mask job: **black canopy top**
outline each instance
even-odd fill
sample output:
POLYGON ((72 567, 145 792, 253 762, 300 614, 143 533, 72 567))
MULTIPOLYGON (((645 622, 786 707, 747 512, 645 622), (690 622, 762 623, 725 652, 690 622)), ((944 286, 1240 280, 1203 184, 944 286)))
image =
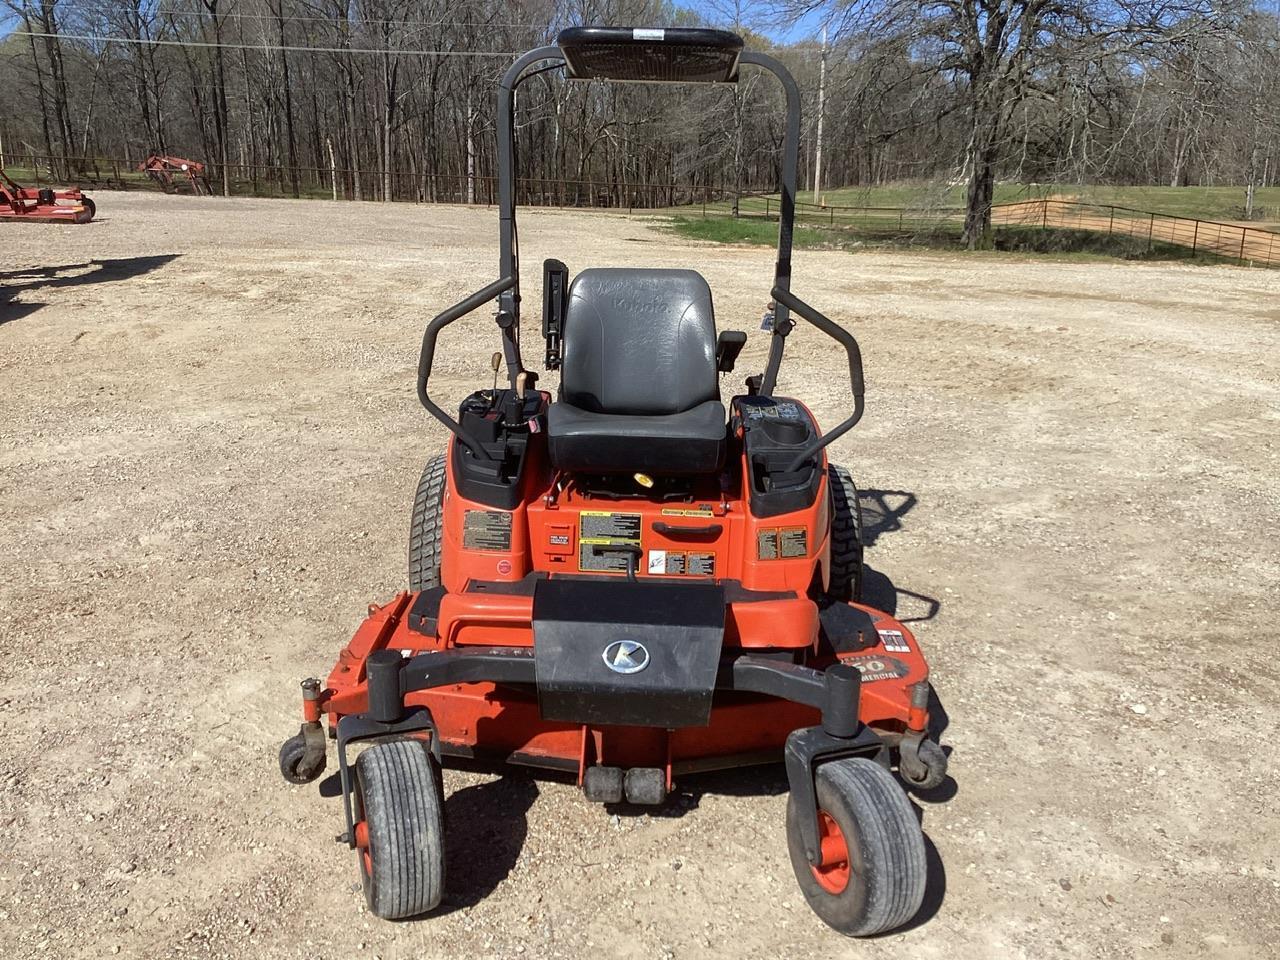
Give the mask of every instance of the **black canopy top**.
POLYGON ((654 82, 736 82, 743 40, 732 32, 697 28, 639 28, 577 27, 563 30, 556 39, 566 61, 568 75, 570 79, 654 82))

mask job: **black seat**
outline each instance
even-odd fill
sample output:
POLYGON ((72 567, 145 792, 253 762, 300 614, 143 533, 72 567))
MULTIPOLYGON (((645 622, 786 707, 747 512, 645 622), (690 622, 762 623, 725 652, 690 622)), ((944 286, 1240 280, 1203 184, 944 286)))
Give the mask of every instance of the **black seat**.
POLYGON ((691 475, 717 472, 724 461, 727 416, 719 397, 714 317, 710 290, 705 280, 692 269, 585 269, 573 280, 564 317, 560 398, 548 411, 548 432, 551 461, 557 469, 598 473, 641 472, 656 475, 691 475))

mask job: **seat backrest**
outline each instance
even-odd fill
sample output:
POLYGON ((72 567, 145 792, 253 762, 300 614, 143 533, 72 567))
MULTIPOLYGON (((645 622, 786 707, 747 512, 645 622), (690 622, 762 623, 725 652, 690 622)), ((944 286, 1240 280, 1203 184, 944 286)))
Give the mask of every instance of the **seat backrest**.
POLYGON ((716 360, 716 337, 711 292, 704 278, 695 271, 684 269, 594 268, 581 271, 571 285, 563 325, 561 399, 576 407, 594 412, 621 415, 651 415, 680 413, 719 396, 716 360))

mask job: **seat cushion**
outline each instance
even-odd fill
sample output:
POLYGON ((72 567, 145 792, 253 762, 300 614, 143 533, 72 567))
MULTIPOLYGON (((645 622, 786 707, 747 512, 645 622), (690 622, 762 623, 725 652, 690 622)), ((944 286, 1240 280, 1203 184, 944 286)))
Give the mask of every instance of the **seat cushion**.
POLYGON ((726 412, 721 402, 712 399, 682 413, 655 415, 625 415, 596 413, 562 401, 551 404, 548 413, 548 436, 552 465, 561 470, 605 473, 640 472, 661 476, 675 476, 714 473, 720 469, 724 459, 726 443, 726 412))

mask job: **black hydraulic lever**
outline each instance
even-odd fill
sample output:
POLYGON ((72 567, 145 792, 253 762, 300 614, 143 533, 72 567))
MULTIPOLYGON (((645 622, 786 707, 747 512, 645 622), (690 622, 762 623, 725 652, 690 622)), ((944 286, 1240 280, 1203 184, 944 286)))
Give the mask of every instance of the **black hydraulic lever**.
POLYGON ((599 557, 614 553, 622 553, 626 555, 626 572, 628 579, 635 580, 638 561, 643 555, 643 551, 640 546, 632 544, 608 544, 604 545, 592 545, 592 555, 599 557))

